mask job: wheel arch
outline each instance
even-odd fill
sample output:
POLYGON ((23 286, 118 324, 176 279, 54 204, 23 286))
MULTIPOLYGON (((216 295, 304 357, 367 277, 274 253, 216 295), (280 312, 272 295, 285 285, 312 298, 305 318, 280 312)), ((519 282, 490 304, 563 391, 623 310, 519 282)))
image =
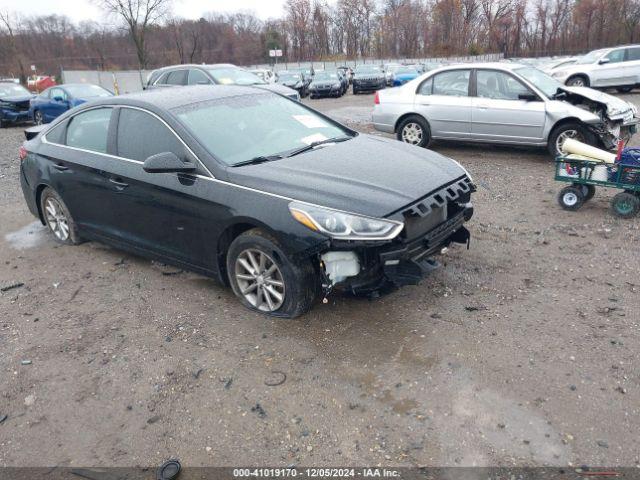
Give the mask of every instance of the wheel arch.
POLYGON ((573 123, 578 123, 586 128, 589 128, 589 125, 577 117, 574 116, 562 118, 558 120, 553 124, 549 130, 545 140, 547 143, 551 137, 556 130, 560 127, 566 124, 573 123))
POLYGON ((412 116, 416 116, 422 118, 426 123, 430 130, 431 126, 428 120, 422 115, 416 112, 410 112, 402 115, 396 120, 394 127, 394 133, 397 133, 399 125, 407 118, 412 116))
POLYGON ((585 78, 588 84, 588 86, 591 86, 591 79, 588 73, 582 72, 577 72, 570 75, 565 82, 565 86, 569 80, 576 77, 581 77, 585 78))
POLYGON ((42 211, 41 201, 42 193, 45 188, 52 188, 51 186, 45 183, 40 183, 37 187, 35 193, 35 198, 38 215, 42 225, 46 225, 46 221, 45 221, 43 212, 42 211))
POLYGON ((227 273, 226 262, 227 253, 232 242, 240 235, 252 229, 258 228, 268 233, 276 239, 279 238, 274 230, 264 223, 253 218, 246 217, 244 218, 238 218, 231 224, 227 225, 218 238, 216 254, 219 275, 221 280, 227 285, 229 285, 229 281, 227 273))

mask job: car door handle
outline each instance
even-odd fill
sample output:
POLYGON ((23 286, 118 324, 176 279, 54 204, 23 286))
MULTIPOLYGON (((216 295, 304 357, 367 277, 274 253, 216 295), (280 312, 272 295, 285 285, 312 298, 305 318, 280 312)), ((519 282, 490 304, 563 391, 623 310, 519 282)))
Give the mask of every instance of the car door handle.
POLYGON ((122 182, 121 179, 109 179, 109 182, 113 184, 118 190, 122 190, 128 187, 130 185, 129 184, 122 182))
POLYGON ((60 163, 53 165, 53 169, 54 168, 59 171, 64 171, 69 170, 69 167, 68 167, 61 163, 60 163))

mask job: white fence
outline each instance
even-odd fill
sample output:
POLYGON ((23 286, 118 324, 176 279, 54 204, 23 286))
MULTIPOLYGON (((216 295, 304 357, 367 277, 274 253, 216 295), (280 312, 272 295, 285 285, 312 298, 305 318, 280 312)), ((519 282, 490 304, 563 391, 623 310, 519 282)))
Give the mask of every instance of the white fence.
POLYGON ((75 71, 67 70, 63 70, 61 75, 63 83, 87 83, 99 85, 112 92, 120 94, 138 92, 142 90, 143 86, 146 82, 147 76, 150 72, 146 71, 99 71, 79 70, 75 71))
MULTIPOLYGON (((120 94, 138 92, 142 90, 150 71, 113 71, 63 70, 61 75, 63 83, 89 83, 99 85, 112 92, 120 94)), ((474 56, 448 57, 444 58, 400 59, 366 59, 351 61, 286 62, 275 64, 275 70, 280 71, 292 68, 303 68, 312 66, 316 69, 330 69, 345 66, 353 67, 363 64, 382 64, 401 63, 412 64, 438 62, 457 63, 476 62, 499 61, 504 58, 503 53, 474 56)), ((262 64, 264 65, 251 65, 246 68, 258 68, 273 69, 274 65, 262 64)))

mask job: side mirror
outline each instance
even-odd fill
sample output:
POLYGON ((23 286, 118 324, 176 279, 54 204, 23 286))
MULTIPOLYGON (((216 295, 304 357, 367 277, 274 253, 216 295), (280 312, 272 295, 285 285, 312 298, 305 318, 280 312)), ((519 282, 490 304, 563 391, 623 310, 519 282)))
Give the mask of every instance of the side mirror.
POLYGON ((55 96, 53 99, 57 102, 61 103, 66 101, 64 99, 62 96, 55 96))
POLYGON ((604 58, 600 59, 598 63, 601 65, 605 64, 610 63, 610 59, 608 58, 604 58))
POLYGON ((532 93, 523 93, 518 95, 519 100, 530 101, 537 101, 538 99, 537 95, 536 95, 532 93))
POLYGON ((178 156, 172 152, 164 152, 148 157, 143 164, 144 171, 151 173, 174 173, 183 172, 181 173, 193 172, 196 168, 194 164, 190 162, 183 162, 178 156))

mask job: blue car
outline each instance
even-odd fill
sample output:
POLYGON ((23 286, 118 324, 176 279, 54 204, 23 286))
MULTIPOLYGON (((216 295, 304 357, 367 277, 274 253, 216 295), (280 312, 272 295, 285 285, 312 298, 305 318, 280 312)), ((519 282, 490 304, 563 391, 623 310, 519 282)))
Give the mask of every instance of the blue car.
POLYGON ((18 83, 10 82, 0 82, 0 128, 7 125, 29 120, 29 103, 33 96, 27 89, 18 83))
POLYGON ((29 111, 30 118, 38 125, 50 122, 68 110, 79 105, 92 100, 100 98, 114 96, 111 92, 99 86, 90 84, 64 84, 62 85, 54 86, 47 89, 37 96, 31 99, 29 111))
POLYGON ((393 86, 400 86, 416 78, 420 75, 418 71, 411 67, 401 67, 396 70, 393 75, 393 86))

